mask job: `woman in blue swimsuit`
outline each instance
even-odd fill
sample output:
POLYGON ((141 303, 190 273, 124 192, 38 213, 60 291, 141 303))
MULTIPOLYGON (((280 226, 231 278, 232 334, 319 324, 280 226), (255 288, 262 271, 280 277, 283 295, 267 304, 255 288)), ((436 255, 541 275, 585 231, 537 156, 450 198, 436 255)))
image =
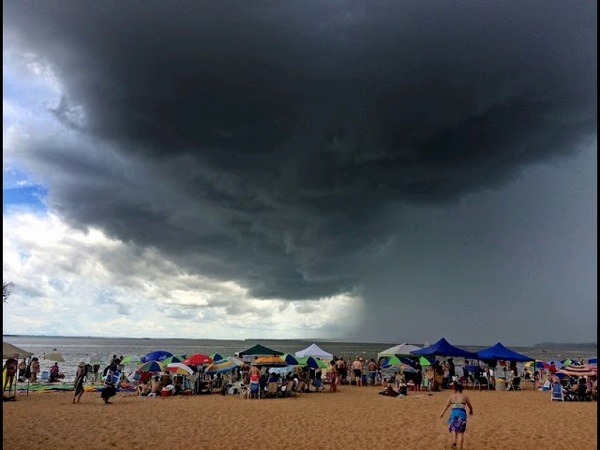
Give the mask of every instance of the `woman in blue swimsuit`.
POLYGON ((464 433, 466 429, 467 421, 467 407, 469 410, 469 415, 473 415, 473 409, 468 397, 462 393, 463 389, 463 385, 454 381, 454 392, 448 399, 440 418, 443 417, 447 409, 451 407, 450 415, 448 421, 449 430, 453 435, 453 442, 451 447, 454 448, 462 449, 464 437, 464 433))

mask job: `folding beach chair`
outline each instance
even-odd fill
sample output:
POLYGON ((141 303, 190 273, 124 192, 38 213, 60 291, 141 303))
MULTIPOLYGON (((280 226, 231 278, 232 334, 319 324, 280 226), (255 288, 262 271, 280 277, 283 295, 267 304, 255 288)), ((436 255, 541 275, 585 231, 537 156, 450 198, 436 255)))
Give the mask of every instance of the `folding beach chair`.
POLYGON ((561 384, 557 382, 552 384, 551 395, 551 401, 557 400, 558 401, 563 401, 565 400, 563 392, 563 388, 561 384))
POLYGON ((279 387, 277 381, 272 381, 267 383, 266 397, 275 398, 273 397, 278 397, 279 393, 278 394, 279 387))

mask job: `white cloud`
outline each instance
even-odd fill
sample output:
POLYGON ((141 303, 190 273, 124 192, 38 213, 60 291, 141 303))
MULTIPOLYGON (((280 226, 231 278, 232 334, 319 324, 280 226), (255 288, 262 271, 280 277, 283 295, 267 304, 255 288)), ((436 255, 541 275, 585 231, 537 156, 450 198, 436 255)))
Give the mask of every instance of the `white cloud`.
POLYGON ((5 333, 149 337, 217 338, 230 339, 257 336, 268 338, 288 338, 310 336, 334 337, 326 331, 358 317, 362 304, 359 298, 343 295, 300 302, 289 302, 281 300, 261 300, 249 297, 246 289, 231 281, 222 282, 186 273, 154 250, 147 249, 140 252, 127 244, 107 237, 100 230, 91 229, 86 232, 73 229, 53 213, 41 215, 14 209, 3 216, 4 279, 15 282, 16 287, 4 309, 3 327, 5 333))

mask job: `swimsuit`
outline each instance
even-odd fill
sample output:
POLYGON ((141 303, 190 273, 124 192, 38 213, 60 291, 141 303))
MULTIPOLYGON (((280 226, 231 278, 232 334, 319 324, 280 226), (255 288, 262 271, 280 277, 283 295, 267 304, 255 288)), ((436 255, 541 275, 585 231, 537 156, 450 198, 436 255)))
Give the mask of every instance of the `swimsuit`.
POLYGON ((467 413, 464 407, 466 405, 466 401, 452 401, 451 403, 452 407, 448 421, 449 431, 454 432, 464 433, 466 429, 467 421, 467 413))

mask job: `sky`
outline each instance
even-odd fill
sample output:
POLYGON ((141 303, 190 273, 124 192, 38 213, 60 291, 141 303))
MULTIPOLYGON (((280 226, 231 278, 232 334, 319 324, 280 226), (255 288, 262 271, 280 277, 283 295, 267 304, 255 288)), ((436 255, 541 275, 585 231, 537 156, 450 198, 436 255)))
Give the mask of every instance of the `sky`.
POLYGON ((597 130, 596 1, 435 1, 163 2, 3 1, 3 279, 16 285, 3 310, 3 334, 233 339, 289 338, 423 344, 444 337, 454 344, 527 346, 542 342, 597 342, 597 130))

